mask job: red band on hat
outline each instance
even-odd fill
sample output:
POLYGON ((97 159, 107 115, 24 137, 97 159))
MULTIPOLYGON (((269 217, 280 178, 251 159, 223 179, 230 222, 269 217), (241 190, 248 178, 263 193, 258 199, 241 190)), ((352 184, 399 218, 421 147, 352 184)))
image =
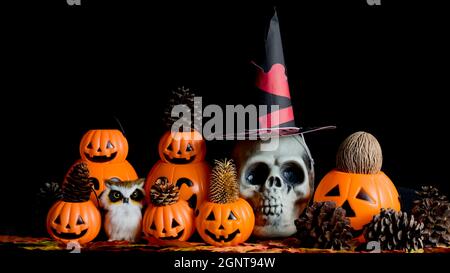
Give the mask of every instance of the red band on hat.
POLYGON ((270 128, 279 126, 281 124, 289 122, 294 120, 294 117, 293 110, 292 106, 289 106, 289 107, 275 111, 271 113, 259 117, 259 124, 261 128, 270 128))
POLYGON ((287 77, 285 73, 285 67, 281 64, 277 63, 272 66, 270 70, 266 74, 261 67, 257 67, 258 69, 258 73, 256 81, 256 86, 260 89, 266 92, 279 96, 290 98, 289 86, 288 85, 287 77))

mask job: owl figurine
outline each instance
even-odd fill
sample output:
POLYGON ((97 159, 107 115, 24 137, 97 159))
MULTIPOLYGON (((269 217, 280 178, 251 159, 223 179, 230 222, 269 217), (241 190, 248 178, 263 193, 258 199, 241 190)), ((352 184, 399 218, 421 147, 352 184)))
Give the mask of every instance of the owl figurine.
POLYGON ((110 180, 106 180, 105 183, 106 188, 100 196, 100 204, 106 211, 104 226, 107 235, 110 241, 121 240, 129 241, 133 242, 137 241, 140 237, 141 232, 142 210, 144 198, 144 179, 139 179, 131 181, 122 181, 115 179, 110 180))

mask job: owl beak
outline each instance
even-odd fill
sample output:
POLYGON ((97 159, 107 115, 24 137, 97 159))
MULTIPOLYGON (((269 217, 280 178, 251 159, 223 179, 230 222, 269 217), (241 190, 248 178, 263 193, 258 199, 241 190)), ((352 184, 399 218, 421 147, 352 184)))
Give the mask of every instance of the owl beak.
POLYGON ((129 202, 129 198, 123 198, 123 203, 127 203, 128 205, 129 202))

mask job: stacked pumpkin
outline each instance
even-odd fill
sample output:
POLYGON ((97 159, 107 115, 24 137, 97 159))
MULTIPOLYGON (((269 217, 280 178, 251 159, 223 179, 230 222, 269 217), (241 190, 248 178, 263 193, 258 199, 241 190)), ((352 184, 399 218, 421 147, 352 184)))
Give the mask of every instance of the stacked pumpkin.
MULTIPOLYGON (((190 123, 191 119, 187 118, 190 130, 182 131, 172 130, 172 125, 179 120, 171 116, 172 108, 177 105, 186 105, 191 109, 195 109, 194 104, 194 94, 187 89, 179 88, 173 92, 171 100, 166 110, 166 124, 169 129, 160 139, 158 148, 160 159, 153 167, 148 174, 146 181, 145 188, 147 203, 151 203, 150 196, 150 192, 153 185, 159 178, 164 177, 172 184, 176 185, 179 189, 180 193, 180 198, 187 201, 192 209, 197 208, 199 204, 205 200, 210 170, 208 165, 205 160, 206 150, 206 144, 201 134, 190 123)), ((201 119, 201 116, 197 115, 194 111, 194 119, 201 119)))
POLYGON ((132 166, 126 159, 128 152, 128 144, 127 140, 120 130, 113 129, 115 130, 105 129, 96 129, 94 130, 90 130, 83 135, 79 148, 81 158, 73 166, 77 165, 81 162, 85 163, 89 169, 94 190, 91 194, 91 200, 97 205, 97 198, 105 189, 105 180, 111 180, 130 181, 138 179, 137 173, 132 166))

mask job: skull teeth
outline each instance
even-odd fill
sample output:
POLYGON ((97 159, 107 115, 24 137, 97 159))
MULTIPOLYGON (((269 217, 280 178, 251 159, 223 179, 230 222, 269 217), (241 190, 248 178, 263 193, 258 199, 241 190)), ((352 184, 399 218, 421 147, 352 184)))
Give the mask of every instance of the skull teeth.
POLYGON ((258 210, 257 208, 257 212, 259 212, 265 215, 274 215, 278 216, 283 212, 282 207, 281 205, 277 205, 273 206, 261 206, 258 210))

